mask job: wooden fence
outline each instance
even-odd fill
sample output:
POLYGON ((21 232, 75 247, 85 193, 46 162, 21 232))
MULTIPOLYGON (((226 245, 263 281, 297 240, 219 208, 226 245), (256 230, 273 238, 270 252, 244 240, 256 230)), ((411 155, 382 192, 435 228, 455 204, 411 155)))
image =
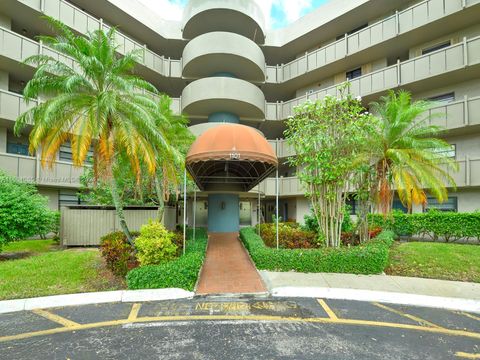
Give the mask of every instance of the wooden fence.
MULTIPOLYGON (((107 233, 115 231, 122 231, 114 208, 101 206, 68 206, 61 209, 61 214, 60 237, 62 245, 67 246, 95 246, 99 245, 100 238, 107 233)), ((157 219, 157 207, 126 207, 124 211, 127 223, 131 231, 138 231, 142 225, 148 223, 149 219, 157 219)), ((171 209, 167 208, 164 217, 164 224, 172 231, 175 225, 175 209, 171 209)))

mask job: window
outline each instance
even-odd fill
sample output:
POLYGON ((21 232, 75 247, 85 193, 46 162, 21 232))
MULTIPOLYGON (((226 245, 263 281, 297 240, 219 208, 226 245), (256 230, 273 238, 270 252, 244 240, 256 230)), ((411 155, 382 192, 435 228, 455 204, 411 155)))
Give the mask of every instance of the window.
POLYGON ((346 201, 346 206, 350 208, 350 215, 355 215, 356 213, 356 205, 357 201, 353 198, 352 197, 348 197, 346 201))
MULTIPOLYGON (((73 160, 72 155, 71 145, 70 142, 67 142, 60 146, 59 153, 59 160, 63 161, 67 161, 71 162, 73 160)), ((88 159, 93 156, 93 151, 91 147, 87 154, 86 163, 90 163, 92 162, 88 159)))
POLYGON ((435 198, 429 198, 431 197, 427 198, 427 204, 425 208, 424 207, 424 212, 434 209, 447 212, 447 211, 456 212, 458 211, 458 201, 457 197, 449 197, 445 202, 441 203, 435 198))
POLYGON ((404 213, 408 213, 408 211, 407 207, 405 207, 399 199, 394 199, 392 209, 394 210, 398 210, 403 212, 404 213))
POLYGON ((447 102, 447 103, 455 101, 455 93, 453 92, 449 92, 451 93, 447 93, 431 97, 426 100, 428 100, 434 102, 447 102))
POLYGON ((425 55, 433 52, 450 46, 451 45, 451 41, 450 40, 427 48, 426 48, 422 50, 422 55, 425 55))
POLYGON ((347 80, 351 80, 360 77, 362 75, 362 71, 361 67, 346 72, 346 76, 347 80))
POLYGON ((26 144, 18 143, 14 143, 8 142, 7 145, 7 153, 20 155, 29 156, 28 145, 26 144))
POLYGON ((72 191, 66 190, 61 190, 59 193, 59 209, 63 206, 78 205, 87 204, 83 201, 82 201, 75 190, 70 190, 72 191))
POLYGON ((442 149, 440 150, 434 149, 434 152, 442 156, 442 157, 445 156, 449 158, 456 158, 456 145, 452 143, 448 149, 442 149))

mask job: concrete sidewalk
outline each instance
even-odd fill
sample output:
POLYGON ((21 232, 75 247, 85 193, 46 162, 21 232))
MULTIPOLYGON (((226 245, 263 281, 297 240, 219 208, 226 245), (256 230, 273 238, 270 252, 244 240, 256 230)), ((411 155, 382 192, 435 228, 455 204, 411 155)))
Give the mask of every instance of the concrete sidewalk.
POLYGON ((268 272, 270 271, 259 271, 270 293, 275 293, 275 289, 286 288, 319 289, 349 289, 397 293, 410 294, 415 295, 465 299, 472 300, 480 300, 480 283, 474 283, 429 279, 382 275, 365 275, 322 273, 268 272))

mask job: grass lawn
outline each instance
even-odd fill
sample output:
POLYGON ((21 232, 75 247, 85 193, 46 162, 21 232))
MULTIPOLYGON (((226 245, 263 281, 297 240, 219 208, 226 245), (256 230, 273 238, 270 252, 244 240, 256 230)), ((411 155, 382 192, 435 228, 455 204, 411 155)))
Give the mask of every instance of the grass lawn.
POLYGON ((113 290, 126 287, 123 280, 114 277, 104 266, 101 258, 97 249, 73 249, 48 251, 53 244, 46 240, 42 246, 39 241, 22 241, 14 243, 5 248, 4 251, 16 251, 38 253, 27 258, 11 260, 0 261, 0 300, 82 292, 113 290))
POLYGON ((57 243, 53 240, 49 239, 47 240, 30 240, 16 241, 8 243, 7 245, 3 247, 2 252, 6 253, 19 252, 26 252, 41 253, 50 251, 51 249, 57 243))
POLYGON ((420 242, 409 242, 407 243, 395 243, 392 247, 390 253, 389 265, 386 270, 386 274, 393 275, 419 277, 461 281, 480 282, 480 245, 474 245, 420 242))

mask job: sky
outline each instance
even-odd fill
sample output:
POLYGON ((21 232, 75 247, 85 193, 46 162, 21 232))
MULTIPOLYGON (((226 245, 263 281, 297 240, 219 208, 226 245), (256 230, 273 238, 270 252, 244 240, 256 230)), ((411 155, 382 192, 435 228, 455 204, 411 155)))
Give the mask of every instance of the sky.
MULTIPOLYGON (((314 10, 329 0, 256 0, 265 13, 266 25, 268 29, 276 29, 281 28, 297 20, 297 19, 314 10)), ((188 0, 138 0, 158 12, 164 18, 168 20, 181 20, 183 9, 188 0)))

